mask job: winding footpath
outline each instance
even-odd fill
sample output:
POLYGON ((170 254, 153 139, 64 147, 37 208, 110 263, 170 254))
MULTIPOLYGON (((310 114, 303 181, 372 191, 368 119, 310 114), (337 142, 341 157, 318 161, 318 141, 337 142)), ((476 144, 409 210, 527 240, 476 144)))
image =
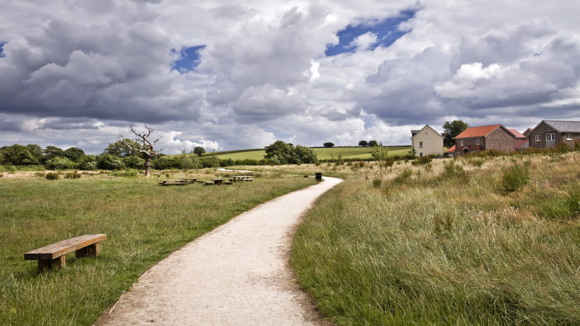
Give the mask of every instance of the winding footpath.
POLYGON ((301 218, 319 196, 343 180, 326 177, 324 182, 276 198, 238 216, 180 249, 145 273, 129 292, 122 296, 110 313, 99 320, 99 325, 322 325, 307 298, 296 283, 289 262, 292 240, 301 218))

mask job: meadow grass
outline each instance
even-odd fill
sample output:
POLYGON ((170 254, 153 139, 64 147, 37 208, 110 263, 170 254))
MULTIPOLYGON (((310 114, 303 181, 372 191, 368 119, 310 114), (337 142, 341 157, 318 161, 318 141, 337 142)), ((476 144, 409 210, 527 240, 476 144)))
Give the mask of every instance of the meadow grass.
POLYGON ((293 244, 292 265, 301 284, 312 296, 322 314, 338 325, 575 325, 580 323, 580 226, 578 219, 580 203, 580 163, 572 153, 560 156, 501 157, 486 160, 482 163, 469 160, 434 160, 431 166, 414 167, 403 162, 395 165, 385 174, 379 174, 376 170, 341 171, 348 174, 347 180, 322 196, 301 225, 293 244), (509 177, 514 166, 524 166, 529 173, 520 178, 529 178, 520 188, 519 177, 509 177), (506 192, 504 182, 514 179, 518 187, 513 191, 506 192))
MULTIPOLYGON (((174 187, 163 187, 156 185, 160 179, 186 177, 184 173, 156 172, 152 178, 119 178, 103 174, 90 176, 84 175, 79 179, 63 179, 51 181, 39 176, 7 178, 0 179, 0 313, 0 325, 90 325, 128 289, 142 273, 174 251, 236 215, 272 198, 315 183, 313 179, 291 178, 255 173, 254 182, 236 183, 231 186, 207 187, 197 184, 174 187), (101 243, 101 254, 95 258, 74 259, 74 253, 67 255, 67 264, 62 270, 38 273, 36 261, 24 261, 23 256, 25 252, 79 235, 105 233, 108 239, 101 243)), ((216 176, 214 171, 188 176, 208 180, 216 176)), ((227 177, 229 173, 219 173, 217 176, 227 177)))
MULTIPOLYGON (((343 159, 366 159, 371 158, 370 152, 374 149, 371 147, 339 147, 335 148, 313 148, 319 159, 323 160, 332 159, 331 153, 337 160, 339 153, 343 159)), ((252 159, 259 160, 264 159, 265 150, 261 149, 257 149, 254 151, 249 151, 234 153, 219 154, 219 152, 214 153, 218 159, 230 159, 237 160, 252 159)), ((406 156, 411 148, 410 146, 408 147, 391 147, 389 150, 389 156, 406 156)), ((204 155, 208 156, 209 154, 204 155)))

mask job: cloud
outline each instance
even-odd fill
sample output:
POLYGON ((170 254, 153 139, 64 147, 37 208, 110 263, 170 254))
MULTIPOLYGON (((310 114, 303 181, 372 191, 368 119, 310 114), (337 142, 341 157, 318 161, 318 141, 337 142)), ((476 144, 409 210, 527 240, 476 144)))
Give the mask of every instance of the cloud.
POLYGON ((538 0, 453 2, 434 0, 422 5, 413 0, 351 2, 342 0, 298 1, 198 1, 76 0, 26 1, 6 0, 0 14, 0 146, 14 142, 75 146, 97 154, 130 125, 148 124, 164 135, 166 153, 177 153, 196 144, 221 149, 264 147, 279 138, 296 144, 319 145, 328 140, 341 145, 355 145, 362 139, 376 139, 391 144, 409 144, 408 130, 427 124, 436 126, 453 119, 463 119, 472 125, 502 123, 522 130, 544 118, 580 120, 580 30, 575 13, 580 5, 555 6, 538 0), (494 7, 494 15, 481 15, 494 7))

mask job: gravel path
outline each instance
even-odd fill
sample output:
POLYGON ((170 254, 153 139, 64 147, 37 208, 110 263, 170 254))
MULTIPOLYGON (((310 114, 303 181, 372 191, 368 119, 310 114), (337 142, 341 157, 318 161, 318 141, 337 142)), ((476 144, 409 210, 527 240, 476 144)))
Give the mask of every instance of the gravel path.
POLYGON ((290 251, 294 234, 302 216, 319 196, 343 180, 334 178, 325 178, 324 182, 274 199, 236 217, 230 221, 183 247, 155 266, 141 277, 138 283, 118 301, 110 313, 99 320, 101 325, 318 325, 325 324, 317 316, 306 295, 298 287, 289 264, 290 251))

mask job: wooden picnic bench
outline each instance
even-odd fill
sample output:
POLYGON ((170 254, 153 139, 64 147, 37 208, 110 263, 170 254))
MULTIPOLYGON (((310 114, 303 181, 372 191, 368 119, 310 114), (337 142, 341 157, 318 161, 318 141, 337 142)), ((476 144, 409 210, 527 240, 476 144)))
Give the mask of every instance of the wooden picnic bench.
POLYGON ((24 260, 38 260, 38 269, 40 270, 53 269, 61 267, 66 265, 66 254, 76 250, 76 258, 89 257, 94 257, 98 255, 100 242, 107 238, 106 234, 96 234, 92 235, 85 235, 69 239, 28 252, 24 254, 24 260))
POLYGON ((163 181, 158 184, 164 186, 177 185, 187 185, 189 182, 185 180, 161 180, 163 181))
POLYGON ((220 186, 218 185, 222 185, 222 184, 224 180, 225 179, 213 179, 211 180, 215 183, 213 184, 220 186))
POLYGON ((211 186, 215 185, 214 182, 210 181, 208 181, 203 185, 207 186, 211 186))
POLYGON ((232 180, 233 182, 242 181, 247 181, 247 179, 252 179, 253 181, 253 176, 232 176, 233 180, 232 180))

